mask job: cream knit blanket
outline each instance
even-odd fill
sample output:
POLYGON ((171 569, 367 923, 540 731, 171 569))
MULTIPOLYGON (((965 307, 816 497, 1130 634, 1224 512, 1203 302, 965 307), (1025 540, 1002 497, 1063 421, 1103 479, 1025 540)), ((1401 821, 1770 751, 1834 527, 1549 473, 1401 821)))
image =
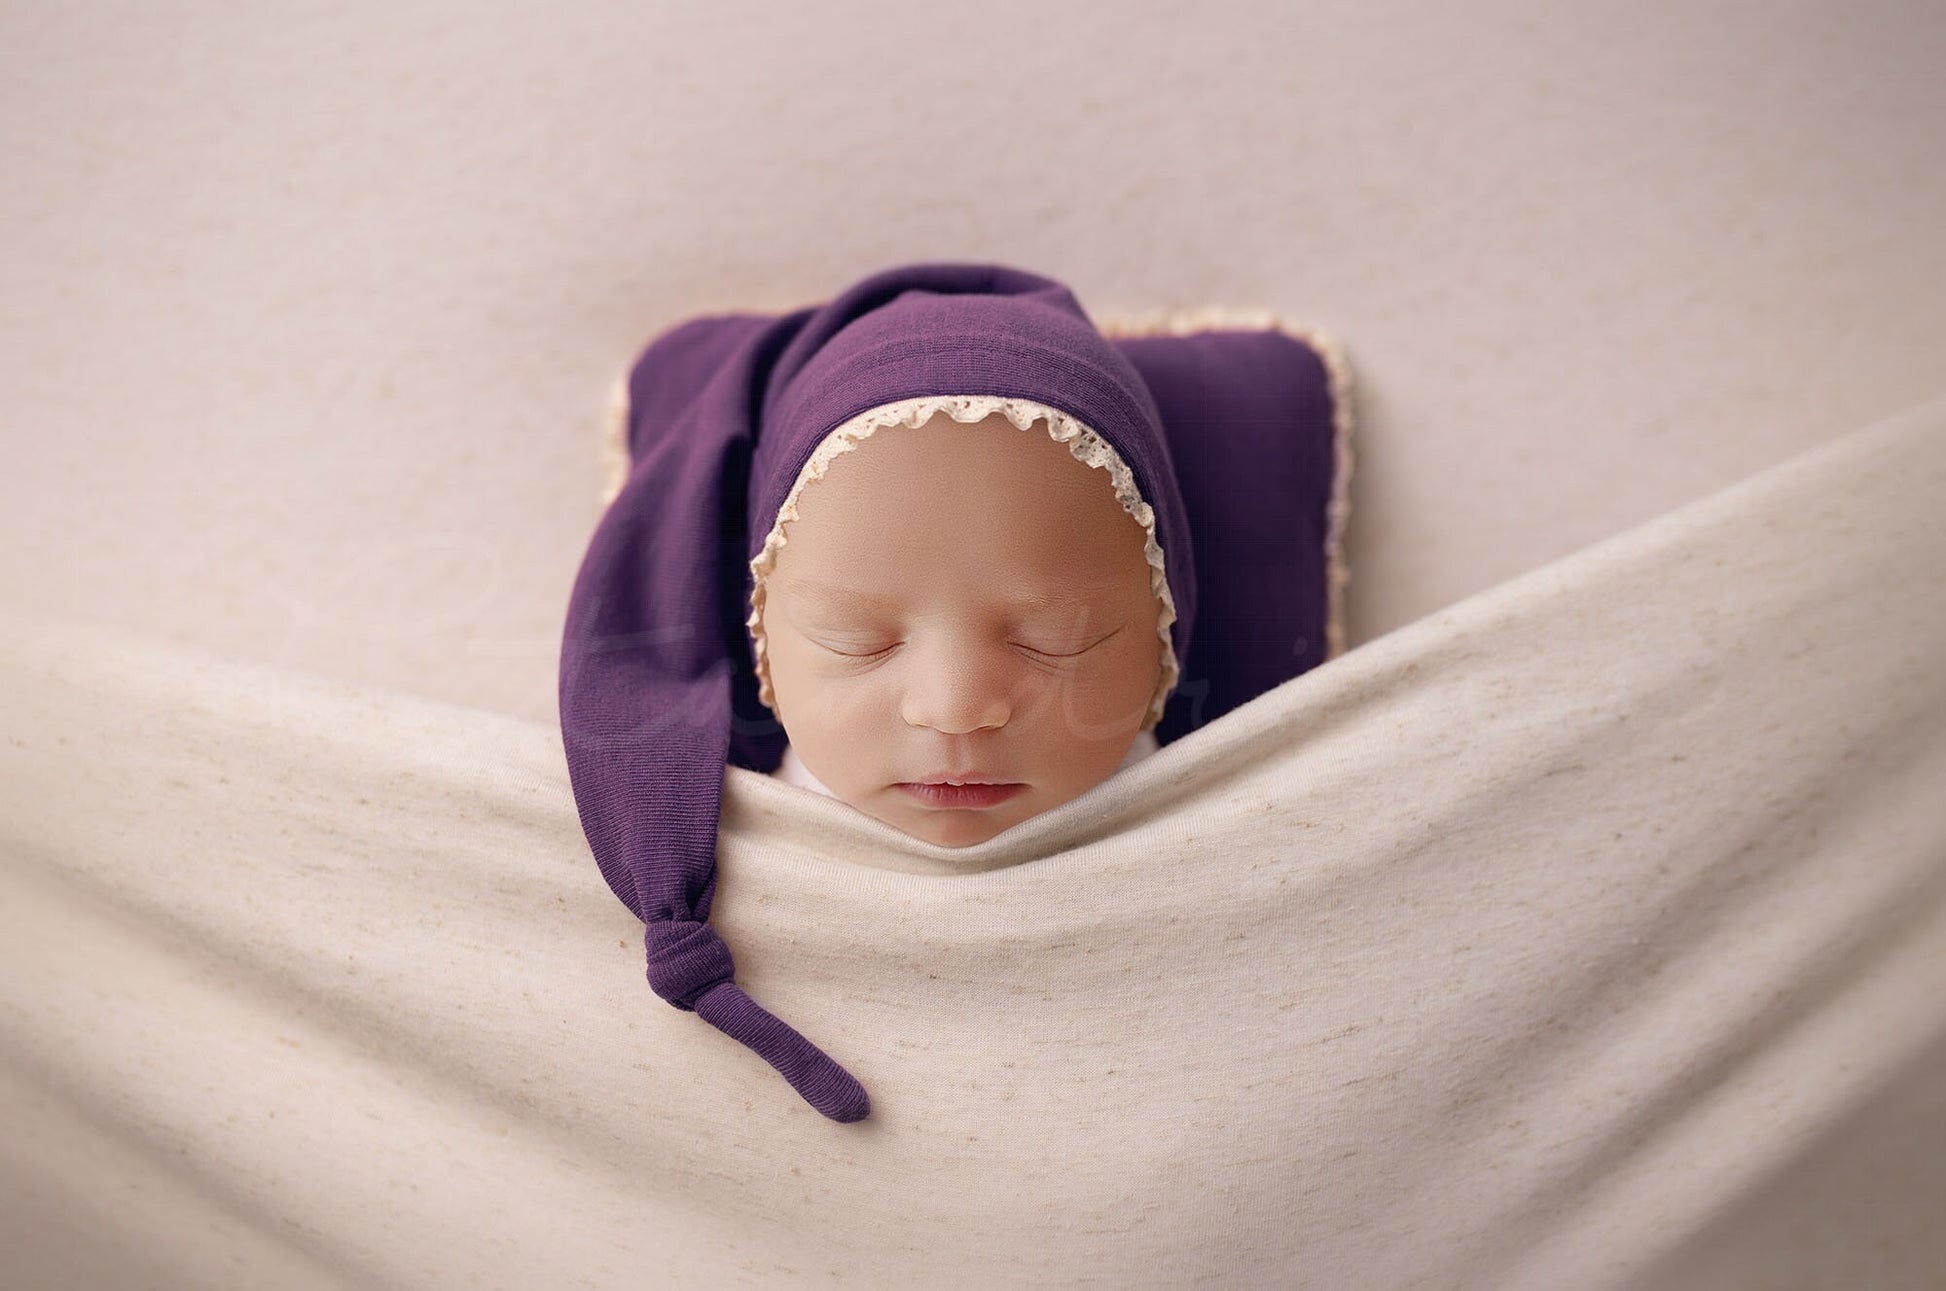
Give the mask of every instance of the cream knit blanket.
POLYGON ((749 1050, 655 997, 644 980, 640 925, 604 886, 580 834, 556 730, 28 616, 0 615, 0 1235, 9 1286, 462 1287, 1483 1287, 1923 1286, 1946 1262, 1946 774, 1946 401, 1864 429, 1346 653, 985 845, 941 850, 776 778, 729 771, 714 917, 751 995, 807 1033, 871 1089, 872 1117, 848 1126, 814 1114, 749 1050))

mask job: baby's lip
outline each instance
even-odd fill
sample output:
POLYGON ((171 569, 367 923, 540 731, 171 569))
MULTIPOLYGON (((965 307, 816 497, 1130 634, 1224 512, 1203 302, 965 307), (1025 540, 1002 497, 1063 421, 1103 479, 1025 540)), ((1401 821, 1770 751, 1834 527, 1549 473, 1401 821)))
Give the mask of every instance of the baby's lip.
POLYGON ((963 785, 972 784, 1001 786, 1019 783, 997 776, 974 771, 965 772, 940 773, 901 783, 918 784, 945 784, 949 783, 963 785))
POLYGON ((1016 783, 970 782, 960 785, 950 785, 939 782, 904 782, 897 786, 901 793, 930 808, 944 810, 984 810, 996 807, 1019 796, 1026 786, 1016 783))

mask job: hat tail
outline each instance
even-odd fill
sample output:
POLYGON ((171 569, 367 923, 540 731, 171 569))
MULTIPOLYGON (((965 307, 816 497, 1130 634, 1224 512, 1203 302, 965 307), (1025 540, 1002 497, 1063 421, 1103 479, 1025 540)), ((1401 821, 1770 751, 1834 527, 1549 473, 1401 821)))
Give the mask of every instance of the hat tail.
POLYGON ((808 1039, 751 999, 734 981, 720 984, 696 1000, 696 1014, 754 1051, 778 1071, 814 1109, 836 1122, 853 1122, 866 1118, 870 1111, 869 1098, 861 1083, 808 1039))
POLYGON ((800 1033, 755 1002, 733 980, 734 964, 727 946, 713 928, 700 919, 652 918, 646 924, 649 982, 656 993, 678 1008, 692 1011, 757 1054, 782 1074, 794 1089, 820 1113, 838 1122, 855 1122, 869 1115, 869 1098, 861 1083, 800 1033))

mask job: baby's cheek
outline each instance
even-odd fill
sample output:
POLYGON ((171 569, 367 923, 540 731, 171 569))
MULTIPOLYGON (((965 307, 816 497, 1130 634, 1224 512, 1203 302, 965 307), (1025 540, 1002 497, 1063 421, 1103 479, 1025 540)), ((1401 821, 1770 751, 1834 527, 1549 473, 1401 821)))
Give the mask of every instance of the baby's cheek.
POLYGON ((801 676, 793 700, 798 726, 803 738, 816 737, 829 744, 849 744, 874 739, 899 712, 898 692, 880 675, 829 675, 813 668, 801 676))
POLYGON ((1161 675, 1159 654, 1149 643, 1126 649, 1107 659, 1071 689, 1070 701, 1076 713, 1097 723, 1138 723, 1145 714, 1161 675))

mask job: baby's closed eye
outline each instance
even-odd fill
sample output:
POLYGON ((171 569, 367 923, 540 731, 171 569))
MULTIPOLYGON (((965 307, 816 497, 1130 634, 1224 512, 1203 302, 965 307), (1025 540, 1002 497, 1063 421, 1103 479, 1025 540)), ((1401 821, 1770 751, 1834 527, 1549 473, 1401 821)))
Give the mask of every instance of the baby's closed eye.
POLYGON ((819 647, 829 653, 848 659, 868 659, 875 658, 888 653, 896 647, 896 643, 875 649, 859 650, 843 650, 818 642, 819 647))
MULTIPOLYGON (((1071 642, 1057 642, 1046 640, 1035 642, 1024 640, 1009 643, 1020 649, 1044 658, 1078 658, 1091 652, 1117 635, 1125 628, 1124 624, 1093 640, 1077 646, 1071 642)), ((844 658, 858 660, 874 660, 888 655, 904 642, 892 641, 882 645, 867 645, 862 648, 855 644, 847 642, 844 649, 824 642, 814 642, 822 649, 831 654, 844 658)))
POLYGON ((1029 645, 1024 647, 1037 653, 1055 657, 1077 657, 1091 652, 1121 632, 1126 625, 1124 624, 1078 648, 1071 647, 1049 646, 1045 648, 1029 645))

